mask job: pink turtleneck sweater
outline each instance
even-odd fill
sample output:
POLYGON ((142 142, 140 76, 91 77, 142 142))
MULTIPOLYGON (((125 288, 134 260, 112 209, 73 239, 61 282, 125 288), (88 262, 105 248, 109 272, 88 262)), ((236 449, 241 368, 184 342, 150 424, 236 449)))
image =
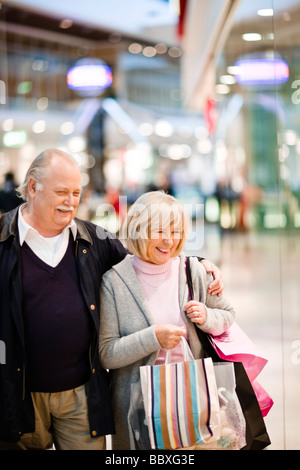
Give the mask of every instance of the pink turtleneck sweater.
MULTIPOLYGON (((186 328, 186 325, 182 317, 179 304, 179 271, 180 261, 179 257, 171 258, 167 263, 160 265, 153 264, 145 261, 134 255, 132 259, 133 266, 141 284, 147 300, 150 306, 150 310, 157 325, 170 324, 186 328)), ((178 362, 183 360, 183 356, 180 344, 172 350, 171 359, 172 362, 178 362)), ((166 350, 162 349, 159 353, 156 364, 160 364, 165 362, 166 350)), ((188 340, 187 328, 185 337, 188 340)))

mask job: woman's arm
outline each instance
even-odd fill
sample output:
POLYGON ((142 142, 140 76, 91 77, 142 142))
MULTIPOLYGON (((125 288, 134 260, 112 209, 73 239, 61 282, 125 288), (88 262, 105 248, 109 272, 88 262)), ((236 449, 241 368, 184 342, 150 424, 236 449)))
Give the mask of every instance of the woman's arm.
POLYGON ((207 292, 208 286, 211 284, 212 278, 194 258, 191 263, 192 275, 195 296, 194 300, 190 301, 185 305, 184 309, 192 322, 196 323, 202 330, 215 336, 220 335, 230 327, 234 320, 235 316, 235 312, 233 307, 229 301, 223 296, 219 296, 213 295, 207 292))
MULTIPOLYGON (((111 284, 103 277, 101 288, 100 323, 99 347, 100 361, 103 367, 109 369, 114 369, 124 367, 133 363, 153 353, 161 348, 160 344, 157 339, 155 332, 155 326, 150 326, 123 336, 119 327, 121 314, 124 322, 124 315, 128 315, 125 321, 132 322, 130 317, 132 306, 127 305, 126 311, 118 311, 111 284)), ((119 295, 125 295, 121 291, 119 295)))

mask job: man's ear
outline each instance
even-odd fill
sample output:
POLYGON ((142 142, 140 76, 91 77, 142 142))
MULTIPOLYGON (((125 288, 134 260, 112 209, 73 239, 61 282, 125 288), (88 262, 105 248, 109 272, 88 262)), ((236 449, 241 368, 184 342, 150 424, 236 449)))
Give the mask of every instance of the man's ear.
POLYGON ((28 191, 30 198, 34 198, 35 196, 37 184, 36 180, 34 180, 31 176, 28 181, 28 191))

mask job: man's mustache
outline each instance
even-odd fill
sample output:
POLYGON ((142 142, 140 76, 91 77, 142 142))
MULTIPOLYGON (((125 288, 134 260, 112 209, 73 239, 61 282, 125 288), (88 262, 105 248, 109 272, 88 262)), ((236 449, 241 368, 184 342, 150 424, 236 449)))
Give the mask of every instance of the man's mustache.
POLYGON ((59 205, 61 206, 57 206, 56 209, 64 211, 73 211, 76 209, 72 206, 71 206, 59 205))

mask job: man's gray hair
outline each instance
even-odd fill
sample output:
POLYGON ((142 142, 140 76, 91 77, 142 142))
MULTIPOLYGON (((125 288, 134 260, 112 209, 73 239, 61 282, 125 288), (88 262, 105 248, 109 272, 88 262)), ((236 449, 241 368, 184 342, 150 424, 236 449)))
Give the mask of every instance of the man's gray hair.
POLYGON ((76 165, 78 164, 75 159, 69 154, 61 150, 57 149, 47 149, 39 154, 33 161, 28 170, 25 177, 24 181, 16 190, 19 197, 28 202, 28 183, 30 178, 33 178, 37 183, 41 183, 41 182, 47 175, 49 169, 49 165, 51 160, 54 155, 59 155, 67 159, 76 165))

